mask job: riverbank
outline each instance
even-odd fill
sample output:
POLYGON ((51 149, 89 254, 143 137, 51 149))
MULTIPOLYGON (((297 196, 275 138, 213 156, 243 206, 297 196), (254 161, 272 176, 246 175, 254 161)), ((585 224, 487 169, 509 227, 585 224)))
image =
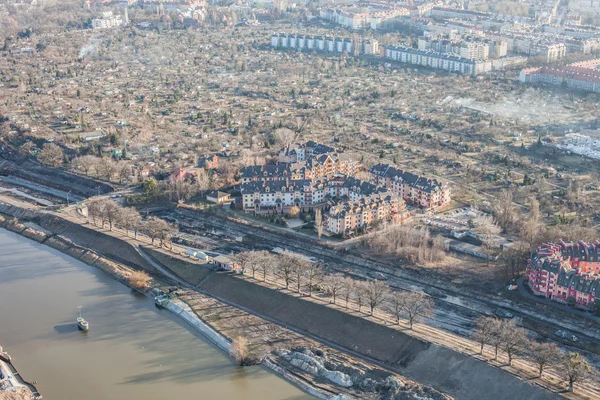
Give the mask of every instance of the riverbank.
POLYGON ((27 381, 21 376, 8 353, 7 354, 0 345, 0 400, 40 400, 43 398, 33 383, 27 381))
MULTIPOLYGON (((18 234, 26 238, 48 246, 57 250, 86 264, 97 268, 106 273, 114 279, 147 296, 153 298, 149 291, 140 291, 131 285, 128 278, 135 271, 130 267, 111 261, 92 250, 78 245, 66 238, 52 233, 29 222, 23 223, 14 217, 0 214, 0 227, 18 234)), ((182 319, 223 351, 228 352, 230 344, 230 340, 202 321, 187 304, 179 300, 169 301, 165 308, 182 319)), ((280 367, 275 360, 265 359, 264 366, 309 394, 321 399, 327 399, 332 397, 332 391, 325 391, 314 386, 309 382, 298 378, 295 374, 280 367)), ((33 393, 25 385, 20 388, 0 395, 1 400, 31 400, 33 393), (8 394, 12 397, 3 397, 8 394)))

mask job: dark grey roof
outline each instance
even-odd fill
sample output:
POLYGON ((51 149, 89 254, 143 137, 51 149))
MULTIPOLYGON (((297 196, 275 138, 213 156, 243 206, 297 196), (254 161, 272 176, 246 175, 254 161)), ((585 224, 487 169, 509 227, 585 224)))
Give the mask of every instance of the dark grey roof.
POLYGON ((371 167, 369 171, 373 174, 389 179, 407 184, 412 187, 415 187, 427 193, 432 193, 440 190, 443 188, 443 184, 436 180, 417 175, 416 174, 398 169, 388 164, 383 164, 379 163, 371 167))

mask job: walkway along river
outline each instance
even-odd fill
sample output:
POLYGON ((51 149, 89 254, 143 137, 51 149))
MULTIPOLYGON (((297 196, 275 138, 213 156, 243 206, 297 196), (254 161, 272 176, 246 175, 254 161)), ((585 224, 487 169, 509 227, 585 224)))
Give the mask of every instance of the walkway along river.
POLYGON ((84 264, 48 247, 41 245, 10 232, 0 229, 0 343, 12 355, 25 379, 38 381, 37 387, 47 400, 84 398, 88 400, 169 399, 201 398, 205 400, 217 399, 272 400, 279 399, 298 400, 312 398, 262 367, 241 368, 237 366, 222 352, 166 310, 157 310, 150 299, 134 293, 99 270, 84 264), (89 333, 78 332, 75 322, 78 304, 83 306, 83 315, 91 324, 89 333))

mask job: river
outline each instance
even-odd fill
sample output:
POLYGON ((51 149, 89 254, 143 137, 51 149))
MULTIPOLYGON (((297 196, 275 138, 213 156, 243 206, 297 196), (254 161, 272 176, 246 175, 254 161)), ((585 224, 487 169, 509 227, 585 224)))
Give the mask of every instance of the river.
POLYGON ((0 343, 10 354, 25 379, 38 382, 38 388, 46 400, 84 399, 88 400, 171 399, 233 399, 256 400, 281 399, 298 400, 312 398, 263 367, 238 367, 221 351, 166 310, 157 310, 152 301, 132 291, 102 272, 46 246, 38 244, 13 233, 0 229, 0 343), (79 332, 74 325, 78 305, 83 306, 83 315, 90 323, 90 332, 79 332))

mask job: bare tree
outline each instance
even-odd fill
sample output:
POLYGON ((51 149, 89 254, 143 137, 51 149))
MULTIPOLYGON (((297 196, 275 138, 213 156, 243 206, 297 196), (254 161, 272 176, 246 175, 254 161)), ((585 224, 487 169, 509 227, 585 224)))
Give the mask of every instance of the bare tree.
POLYGON ((109 228, 112 232, 114 223, 118 220, 121 207, 113 201, 106 199, 101 201, 105 202, 104 208, 104 212, 106 217, 106 219, 109 224, 109 228))
POLYGON ((342 289, 344 283, 343 276, 336 274, 328 275, 325 279, 325 286, 327 289, 328 294, 332 297, 332 303, 335 304, 337 296, 342 289))
POLYGON ((556 344, 547 342, 545 343, 538 343, 532 344, 532 346, 529 357, 538 367, 539 377, 541 377, 544 371, 547 367, 557 363, 560 359, 561 354, 560 350, 556 344))
POLYGON ((498 224, 505 231, 512 226, 515 221, 516 217, 516 211, 515 207, 513 203, 513 196, 512 191, 502 190, 496 198, 492 206, 494 212, 495 218, 498 224))
POLYGON ((161 247, 165 236, 165 232, 171 229, 167 222, 157 217, 151 216, 143 222, 143 229, 144 233, 150 237, 153 245, 154 245, 156 239, 161 240, 160 245, 161 247))
POLYGON ((358 306, 359 313, 360 311, 361 313, 361 309, 366 299, 366 291, 364 282, 358 281, 354 283, 354 298, 358 306))
POLYGON ((92 219, 93 224, 96 225, 96 219, 100 219, 102 223, 102 229, 104 226, 104 202, 97 200, 88 204, 88 217, 91 217, 92 219))
POLYGON ((288 254, 283 254, 278 258, 277 271, 278 275, 283 279, 285 283, 286 289, 288 289, 290 284, 292 281, 296 266, 296 258, 288 254))
POLYGON ((273 255, 267 252, 264 252, 263 256, 260 260, 259 266, 258 267, 261 272, 262 272, 263 279, 266 283, 266 279, 267 273, 271 270, 274 260, 274 259, 273 255))
POLYGON ((402 309, 409 322, 410 329, 412 329, 414 324, 421 316, 431 316, 434 308, 434 302, 430 297, 418 292, 405 292, 403 298, 402 309))
POLYGON ((255 251, 249 251, 245 252, 241 252, 234 254, 230 255, 230 259, 236 264, 240 267, 241 274, 245 274, 245 270, 249 269, 249 266, 254 263, 255 251))
POLYGON ((117 217, 117 224, 121 226, 126 232, 127 237, 130 230, 134 232, 134 236, 137 236, 137 227, 141 221, 141 217, 139 213, 135 209, 131 208, 121 208, 119 213, 117 217))
POLYGON ((495 332, 496 318, 492 317, 483 316, 478 318, 475 322, 475 329, 472 333, 473 339, 477 341, 480 345, 480 354, 483 354, 484 346, 490 343, 495 332))
POLYGON ((501 331, 502 341, 502 349, 506 352, 508 359, 508 365, 512 365, 512 361, 515 355, 526 349, 529 342, 526 331, 524 329, 516 327, 516 323, 512 320, 503 320, 503 327, 501 331))
POLYGON ((131 171, 131 167, 128 162, 124 161, 118 163, 116 167, 117 173, 117 175, 119 179, 119 183, 123 183, 125 181, 130 177, 132 173, 131 171))
POLYGON ((237 264, 242 267, 242 274, 248 269, 252 271, 252 277, 254 278, 257 271, 261 269, 261 266, 265 259, 269 257, 269 254, 265 251, 256 251, 252 251, 239 253, 233 257, 237 264))
POLYGON ((79 157, 75 158, 71 163, 71 167, 76 170, 83 172, 87 176, 90 172, 94 170, 94 166, 98 163, 98 158, 92 155, 86 155, 79 157))
POLYGON ((302 280, 306 274, 306 273, 308 269, 312 263, 307 260, 297 257, 297 261, 295 267, 295 277, 297 288, 297 292, 300 293, 302 280))
POLYGON ((112 159, 107 157, 104 157, 99 160, 98 165, 99 168, 103 177, 108 180, 111 180, 116 171, 116 167, 115 163, 112 159))
POLYGON ((588 379, 592 373, 592 368, 588 362, 578 353, 570 353, 567 355, 562 357, 560 368, 565 380, 568 382, 568 387, 570 392, 573 392, 574 384, 588 379))
POLYGON ((347 309, 349 305, 349 301, 354 292, 355 288, 355 280, 349 277, 345 277, 343 281, 343 284, 341 290, 341 296, 342 294, 344 301, 345 299, 345 306, 347 309))
POLYGON ((314 225, 315 223, 315 228, 317 232, 319 240, 320 240, 323 233, 323 227, 324 229, 322 210, 320 209, 316 209, 315 212, 315 220, 314 225))
POLYGON ((318 263, 309 263, 305 271, 305 276, 308 282, 309 296, 312 296, 313 288, 314 284, 323 274, 322 266, 318 263))
POLYGON ((490 328, 493 333, 491 338, 490 343, 494 348, 494 359, 498 359, 498 352, 503 343, 503 337, 502 332, 505 326, 502 320, 493 317, 493 321, 494 322, 490 321, 491 326, 490 328))
POLYGON ((274 136, 278 144, 286 149, 293 145, 296 139, 296 133, 288 128, 280 128, 274 131, 274 136))
POLYGON ((397 324, 400 324, 400 320, 403 314, 403 308, 402 308, 404 300, 403 299, 404 293, 397 291, 392 291, 388 297, 388 305, 387 310, 395 317, 397 324))
POLYGON ((236 360, 240 365, 246 365, 249 358, 249 354, 248 341, 244 336, 239 336, 234 338, 230 346, 229 351, 230 356, 236 360))
POLYGON ((389 291, 389 287, 384 281, 378 280, 370 280, 365 284, 366 293, 370 310, 371 315, 373 315, 375 308, 379 306, 384 300, 389 291))
POLYGON ((63 150, 57 145, 53 143, 45 143, 40 151, 37 156, 38 160, 43 164, 47 166, 55 168, 60 167, 63 162, 64 156, 63 150))

